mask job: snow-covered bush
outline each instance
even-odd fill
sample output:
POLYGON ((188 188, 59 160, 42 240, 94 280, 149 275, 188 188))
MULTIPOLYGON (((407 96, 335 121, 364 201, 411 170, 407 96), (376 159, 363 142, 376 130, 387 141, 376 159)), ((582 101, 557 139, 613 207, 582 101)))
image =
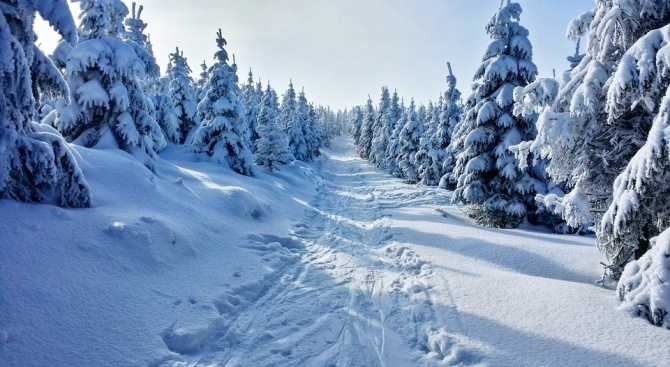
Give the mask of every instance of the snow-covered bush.
POLYGON ((622 307, 637 316, 645 318, 653 325, 670 329, 670 228, 651 240, 653 246, 639 259, 627 264, 619 281, 617 289, 617 294, 622 302, 622 307))
POLYGON ((67 95, 66 85, 56 68, 35 45, 36 36, 33 29, 36 11, 72 46, 77 42, 76 28, 67 4, 64 0, 46 1, 3 2, 0 6, 0 100, 0 198, 8 198, 28 202, 42 202, 71 207, 90 207, 90 190, 68 145, 58 133, 48 126, 34 123, 36 101, 32 91, 46 90, 54 87, 64 89, 61 93, 67 95), (31 74, 41 76, 31 80, 31 74))
POLYGON ((245 175, 253 175, 253 157, 247 144, 249 131, 247 123, 244 119, 244 110, 240 102, 240 91, 238 85, 238 78, 234 68, 227 64, 228 55, 224 47, 226 43, 219 28, 216 39, 219 50, 215 54, 216 63, 209 70, 210 78, 207 83, 205 96, 198 106, 198 111, 204 119, 193 135, 192 147, 196 152, 205 153, 219 163, 227 163, 235 172, 245 175))

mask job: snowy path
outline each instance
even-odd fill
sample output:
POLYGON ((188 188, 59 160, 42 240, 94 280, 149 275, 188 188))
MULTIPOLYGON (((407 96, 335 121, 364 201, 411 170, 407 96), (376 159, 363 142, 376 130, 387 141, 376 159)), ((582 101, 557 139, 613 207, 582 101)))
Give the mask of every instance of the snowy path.
MULTIPOLYGON (((431 350, 439 349, 438 353, 450 352, 452 345, 439 345, 442 340, 428 286, 430 267, 407 247, 395 242, 390 219, 383 211, 389 207, 439 199, 403 193, 390 194, 391 188, 396 190, 404 185, 373 169, 366 163, 354 157, 347 140, 337 140, 342 145, 333 147, 322 161, 323 182, 313 203, 304 203, 309 208, 303 221, 294 226, 291 239, 262 235, 250 236, 251 246, 262 250, 280 246, 291 249, 298 259, 287 257, 288 266, 261 285, 238 290, 222 298, 217 305, 226 325, 213 341, 193 355, 183 355, 188 366, 408 366, 418 364, 417 360, 431 350)), ((479 360, 463 352, 459 357, 461 363, 479 360)))
POLYGON ((311 203, 302 202, 307 214, 293 226, 290 239, 260 233, 249 236, 245 249, 256 251, 267 264, 268 274, 260 281, 233 289, 213 302, 221 317, 208 326, 183 338, 179 331, 162 336, 169 349, 180 354, 178 358, 165 360, 161 366, 488 366, 598 366, 603 365, 666 366, 670 358, 664 351, 670 338, 662 329, 649 327, 643 320, 628 317, 619 310, 612 291, 592 284, 599 274, 597 251, 588 237, 554 235, 537 229, 499 230, 474 227, 458 208, 450 205, 448 191, 412 186, 391 178, 355 156, 350 139, 339 138, 319 162, 322 179, 318 192, 311 203), (646 355, 635 354, 626 346, 630 340, 639 340, 650 348, 646 355))

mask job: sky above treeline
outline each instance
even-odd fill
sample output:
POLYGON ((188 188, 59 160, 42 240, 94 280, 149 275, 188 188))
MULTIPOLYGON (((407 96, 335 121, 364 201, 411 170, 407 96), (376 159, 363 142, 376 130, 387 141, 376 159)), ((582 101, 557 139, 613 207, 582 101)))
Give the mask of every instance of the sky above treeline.
MULTIPOLYGON (((227 52, 235 55, 240 80, 245 81, 250 67, 256 81, 269 82, 281 95, 286 89, 291 78, 297 89, 304 87, 309 101, 337 109, 364 104, 369 95, 377 103, 382 85, 397 90, 406 100, 413 97, 418 104, 437 100, 446 87, 447 61, 451 63, 460 90, 466 96, 470 93, 473 76, 490 41, 484 27, 500 5, 500 0, 423 0, 418 2, 401 0, 198 0, 143 0, 136 3, 145 7, 141 17, 148 25, 146 32, 150 35, 154 53, 163 72, 168 62, 168 54, 178 48, 183 51, 196 78, 204 61, 211 65, 216 47, 216 32, 220 27, 228 43, 227 52)), ((575 44, 564 37, 569 20, 596 6, 594 0, 519 0, 523 10, 520 23, 529 30, 534 52, 533 61, 537 64, 540 76, 551 76, 554 69, 558 73, 568 68, 567 56, 574 54, 575 44)), ((38 24, 41 48, 50 54, 57 41, 57 35, 38 24)), ((80 5, 74 2, 71 6, 76 21, 80 5)), ((124 1, 130 10, 132 1, 124 1)))

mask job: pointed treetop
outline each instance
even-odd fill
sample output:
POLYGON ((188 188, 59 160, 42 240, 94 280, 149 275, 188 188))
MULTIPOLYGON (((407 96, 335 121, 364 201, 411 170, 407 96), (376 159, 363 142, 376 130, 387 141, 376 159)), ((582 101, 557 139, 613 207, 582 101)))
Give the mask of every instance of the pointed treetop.
POLYGON ((220 50, 215 53, 215 59, 216 59, 220 62, 224 63, 228 61, 228 55, 225 49, 224 48, 227 44, 226 40, 223 38, 221 29, 219 29, 217 33, 217 37, 216 42, 217 42, 217 46, 220 50))
POLYGON ((453 76, 452 68, 450 64, 450 62, 447 62, 448 69, 449 71, 449 75, 452 76, 453 76))

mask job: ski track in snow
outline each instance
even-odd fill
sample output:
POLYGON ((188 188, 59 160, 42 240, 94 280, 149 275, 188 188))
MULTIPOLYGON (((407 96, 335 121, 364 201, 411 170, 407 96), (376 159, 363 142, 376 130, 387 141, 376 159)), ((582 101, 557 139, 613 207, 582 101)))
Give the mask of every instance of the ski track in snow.
MULTIPOLYGON (((175 357, 157 364, 163 366, 379 366, 416 365, 480 365, 483 358, 479 351, 467 348, 448 329, 459 332, 458 312, 453 304, 439 315, 433 307, 430 284, 435 284, 430 263, 418 256, 410 247, 395 239, 387 209, 429 203, 449 202, 448 195, 427 195, 421 192, 404 191, 401 181, 391 179, 365 162, 352 156, 346 146, 335 146, 321 162, 324 179, 303 220, 293 226, 290 239, 261 234, 249 236, 247 247, 266 257, 271 271, 262 281, 241 287, 212 301, 221 316, 206 327, 187 330, 170 327, 161 335, 168 348, 175 353, 175 357)), ((440 279, 443 288, 448 291, 448 281, 440 279)), ((441 294, 442 302, 450 296, 441 294)))

